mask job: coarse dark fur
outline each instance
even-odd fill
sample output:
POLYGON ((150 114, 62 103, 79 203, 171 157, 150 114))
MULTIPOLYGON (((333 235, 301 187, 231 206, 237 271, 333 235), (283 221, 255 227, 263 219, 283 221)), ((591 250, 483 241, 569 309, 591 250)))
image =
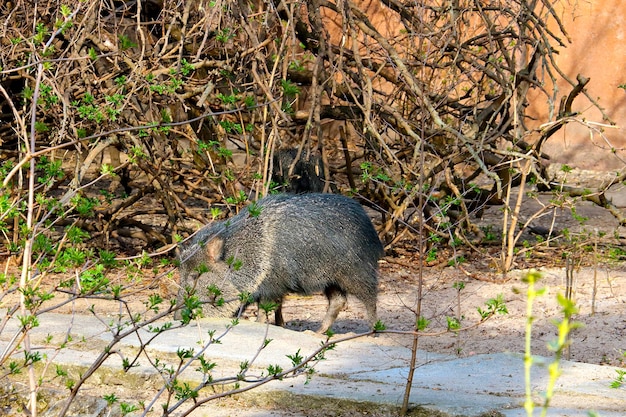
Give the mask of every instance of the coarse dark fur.
POLYGON ((297 194, 306 193, 318 193, 324 191, 324 166, 321 158, 313 154, 306 158, 303 152, 297 162, 295 159, 298 153, 298 149, 281 149, 274 154, 273 163, 273 178, 285 192, 297 194))
MULTIPOLYGON (((181 290, 179 302, 185 293, 185 287, 196 288, 202 301, 207 302, 206 289, 209 285, 217 286, 226 300, 237 300, 238 294, 246 292, 257 302, 273 301, 280 304, 284 296, 289 293, 308 294, 324 292, 329 301, 329 307, 319 331, 324 332, 330 327, 345 304, 347 294, 352 294, 365 305, 370 325, 376 323, 376 305, 378 286, 378 261, 383 255, 383 247, 370 220, 359 203, 342 195, 324 194, 310 194, 292 195, 282 194, 264 198, 255 203, 252 210, 245 209, 230 220, 215 223, 200 230, 182 249, 180 258, 181 290), (209 272, 199 273, 201 266, 207 267, 209 272)), ((205 307, 205 312, 212 316, 236 313, 239 306, 233 308, 212 306, 209 302, 205 307)), ((276 324, 283 325, 280 307, 276 312, 276 324)))

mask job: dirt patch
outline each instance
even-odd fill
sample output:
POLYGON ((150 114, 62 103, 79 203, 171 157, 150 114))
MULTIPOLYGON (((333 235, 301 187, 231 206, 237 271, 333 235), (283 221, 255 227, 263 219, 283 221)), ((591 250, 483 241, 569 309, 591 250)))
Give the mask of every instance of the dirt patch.
MULTIPOLYGON (((232 416, 233 410, 244 410, 252 408, 266 410, 266 415, 295 416, 361 417, 365 415, 381 417, 392 417, 398 415, 398 407, 369 402, 358 402, 347 400, 324 397, 297 395, 282 392, 273 392, 269 393, 251 393, 221 400, 211 410, 211 415, 216 417, 225 416, 232 416)), ((449 417, 448 414, 419 407, 415 407, 408 412, 407 416, 414 417, 449 417)))
MULTIPOLYGON (((523 352, 525 338, 527 286, 522 280, 523 271, 512 272, 505 282, 499 276, 481 271, 471 265, 467 265, 462 269, 450 267, 440 268, 425 268, 422 272, 423 286, 422 315, 431 322, 425 334, 433 334, 420 338, 420 349, 463 356, 502 352, 523 352), (502 294, 509 314, 495 316, 484 323, 475 326, 480 320, 477 308, 485 309, 485 302, 502 294), (461 324, 467 329, 457 333, 447 331, 447 317, 461 317, 461 324), (463 289, 459 291, 454 288, 456 283, 462 283, 463 289)), ((585 325, 573 332, 568 356, 571 361, 624 366, 626 362, 626 269, 622 266, 603 266, 595 268, 586 267, 574 272, 574 297, 579 310, 573 319, 585 325)), ((415 319, 415 314, 419 271, 392 263, 382 263, 381 288, 378 305, 379 318, 390 330, 411 330, 415 319)), ((533 311, 534 315, 532 345, 533 354, 552 356, 546 345, 558 336, 554 321, 563 317, 556 295, 565 292, 565 268, 545 268, 539 286, 547 289, 546 294, 536 300, 533 311)), ((287 298, 283 311, 289 328, 296 330, 314 329, 323 315, 326 306, 324 297, 292 297, 287 298)), ((358 300, 350 299, 348 308, 341 313, 333 329, 338 333, 360 332, 366 330, 365 312, 358 300)), ((404 343, 407 337, 391 337, 395 343, 404 343)))

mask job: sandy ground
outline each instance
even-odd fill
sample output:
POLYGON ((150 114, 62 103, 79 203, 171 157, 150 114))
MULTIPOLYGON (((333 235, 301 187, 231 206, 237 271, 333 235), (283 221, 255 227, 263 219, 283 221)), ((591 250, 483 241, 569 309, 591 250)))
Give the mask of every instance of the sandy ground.
MULTIPOLYGON (((486 273, 469 264, 461 267, 425 268, 422 272, 422 315, 431 322, 419 342, 421 349, 464 356, 484 353, 507 352, 523 352, 527 317, 527 285, 522 281, 523 271, 512 271, 504 281, 499 275, 486 273), (486 309, 485 302, 500 295, 504 301, 509 314, 494 316, 481 324, 477 308, 486 309), (447 317, 456 318, 461 317, 462 331, 456 333, 447 331, 447 317), (462 283, 463 290, 457 291, 454 283, 462 283)), ((585 267, 574 272, 573 297, 579 310, 573 319, 584 325, 572 332, 568 359, 575 361, 626 367, 626 266, 604 266, 585 267)), ((378 307, 379 319, 391 330, 411 330, 415 321, 419 272, 415 267, 402 266, 392 260, 381 264, 381 280, 378 307)), ((533 307, 532 354, 552 356, 546 345, 557 337, 555 322, 563 317, 556 293, 565 294, 566 273, 564 268, 541 268, 543 276, 537 287, 547 289, 546 293, 536 299, 533 307)), ((316 329, 326 309, 326 299, 321 296, 305 297, 291 296, 285 301, 284 312, 287 327, 295 330, 316 329)), ((341 313, 333 328, 336 333, 362 332, 366 330, 365 311, 357 299, 350 298, 348 307, 341 313)), ((395 342, 406 343, 407 337, 398 336, 395 342)))

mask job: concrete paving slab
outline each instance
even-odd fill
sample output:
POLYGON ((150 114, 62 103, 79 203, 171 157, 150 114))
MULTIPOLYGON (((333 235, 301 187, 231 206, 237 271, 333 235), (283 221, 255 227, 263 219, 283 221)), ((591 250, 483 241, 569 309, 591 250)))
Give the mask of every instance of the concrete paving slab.
MULTIPOLYGON (((420 351, 411 396, 413 404, 455 415, 475 416, 495 409, 507 417, 527 416, 523 408, 524 394, 523 359, 521 355, 507 353, 458 357, 420 351)), ((262 389, 268 391, 283 391, 295 394, 347 399, 397 405, 401 403, 407 376, 410 350, 403 346, 410 341, 399 336, 382 335, 377 337, 364 337, 339 343, 316 367, 316 375, 305 385, 303 376, 267 384, 262 389)), ((305 357, 316 350, 324 340, 323 336, 307 332, 298 332, 243 320, 222 338, 221 343, 208 346, 205 354, 218 364, 216 376, 237 375, 240 363, 256 357, 255 366, 250 372, 259 374, 269 365, 279 365, 286 370, 292 362, 285 356, 298 352, 305 357), (258 350, 268 338, 272 340, 265 349, 258 350)), ((548 416, 582 417, 594 410, 604 417, 626 416, 626 392, 625 388, 613 389, 608 386, 616 375, 615 368, 581 363, 562 361, 562 374, 557 383, 556 392, 548 416)), ((72 316, 61 314, 44 314, 39 318, 40 326, 32 331, 32 345, 55 359, 55 363, 89 366, 105 344, 113 339, 112 329, 119 328, 113 317, 107 322, 88 315, 72 316), (67 335, 69 328, 73 340, 69 348, 56 351, 44 342, 50 337, 57 342, 67 335)), ((152 357, 171 357, 181 348, 199 350, 209 339, 209 330, 215 330, 215 338, 223 333, 230 320, 204 319, 195 324, 162 333, 148 344, 152 357)), ((532 387, 538 399, 546 385, 548 358, 537 358, 538 364, 532 368, 532 387)), ((145 329, 124 339, 120 350, 131 352, 155 335, 145 329)), ((19 330, 18 321, 12 320, 0 335, 0 349, 4 349, 11 336, 19 330)), ((131 373, 147 380, 157 374, 153 367, 145 364, 132 369, 131 373)), ((113 355, 104 365, 121 370, 121 358, 113 355)), ((255 410, 248 410, 237 415, 250 416, 276 415, 255 410)), ((191 368, 184 377, 191 381, 201 377, 191 368)))

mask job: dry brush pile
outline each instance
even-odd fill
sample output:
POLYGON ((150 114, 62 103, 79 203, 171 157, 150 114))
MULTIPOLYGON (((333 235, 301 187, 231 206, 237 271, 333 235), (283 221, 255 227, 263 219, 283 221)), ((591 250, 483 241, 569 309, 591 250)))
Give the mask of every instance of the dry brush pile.
POLYGON ((190 231, 185 218, 205 222, 217 213, 208 207, 234 209, 248 199, 279 190, 299 175, 292 172, 298 160, 313 166, 325 189, 352 193, 385 215, 382 233, 389 243, 411 236, 421 226, 432 241, 471 242, 481 238, 471 219, 488 204, 507 204, 507 186, 529 179, 550 188, 541 174, 542 144, 572 117, 571 103, 578 94, 585 94, 586 79, 571 80, 572 91, 562 101, 549 86, 563 76, 552 55, 567 43, 567 35, 549 0, 481 1, 461 0, 328 2, 324 0, 235 2, 220 0, 85 1, 76 3, 50 0, 35 3, 19 0, 1 5, 0 140, 3 185, 3 253, 19 253, 26 219, 19 202, 27 201, 27 183, 32 178, 38 188, 34 223, 61 236, 70 224, 88 232, 91 246, 127 250, 165 248, 190 231), (526 115, 529 92, 553 105, 549 120, 529 121, 526 115), (287 159, 278 157, 280 149, 292 149, 287 159))

